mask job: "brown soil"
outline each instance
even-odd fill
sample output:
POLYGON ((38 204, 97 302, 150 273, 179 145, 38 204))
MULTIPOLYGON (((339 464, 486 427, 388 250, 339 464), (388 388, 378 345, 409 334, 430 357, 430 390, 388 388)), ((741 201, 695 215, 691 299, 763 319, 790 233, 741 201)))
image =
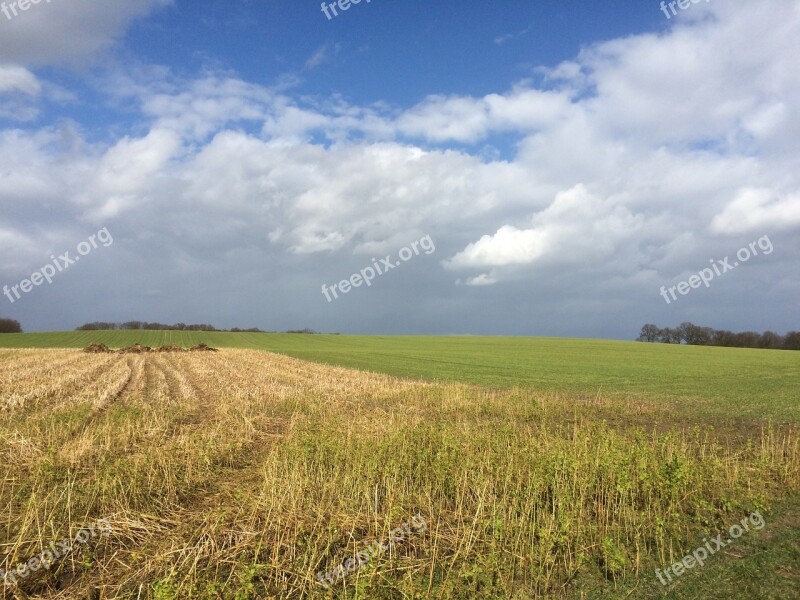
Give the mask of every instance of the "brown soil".
POLYGON ((184 348, 174 344, 164 345, 154 351, 158 352, 184 352, 187 350, 184 348))
POLYGON ((175 344, 165 345, 154 350, 150 347, 136 343, 128 347, 117 350, 113 350, 104 344, 93 343, 86 347, 83 351, 87 353, 110 353, 137 354, 153 352, 163 352, 170 353, 191 351, 196 352, 215 352, 218 350, 205 344, 199 344, 189 349, 188 350, 175 344))
POLYGON ((215 352, 218 350, 207 345, 202 343, 190 348, 190 351, 196 351, 215 352))
POLYGON ((143 346, 137 343, 125 348, 118 350, 119 353, 128 354, 137 354, 149 352, 153 350, 148 346, 143 346))
POLYGON ((86 347, 83 351, 87 353, 109 353, 114 352, 108 348, 105 344, 99 344, 93 343, 86 347))

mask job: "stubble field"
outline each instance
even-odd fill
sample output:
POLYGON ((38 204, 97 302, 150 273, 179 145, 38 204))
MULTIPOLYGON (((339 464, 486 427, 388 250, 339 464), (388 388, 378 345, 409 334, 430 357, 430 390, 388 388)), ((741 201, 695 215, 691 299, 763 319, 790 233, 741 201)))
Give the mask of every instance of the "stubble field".
POLYGON ((2 598, 491 598, 582 597, 694 597, 705 586, 704 597, 767 587, 779 597, 792 597, 800 578, 795 548, 800 484, 800 440, 796 423, 752 420, 726 423, 697 420, 689 409, 648 400, 422 382, 313 363, 257 350, 224 349, 217 353, 85 354, 76 350, 0 350, 0 454, 5 466, 0 492, 0 567, 8 571, 2 598), (653 574, 757 509, 765 518, 764 530, 746 534, 732 551, 664 588, 653 574), (17 568, 99 519, 108 529, 37 569, 17 568), (356 567, 348 560, 417 515, 425 520, 426 530, 409 531, 356 567), (741 580, 765 547, 772 568, 768 582, 741 580), (353 571, 326 589, 316 576, 345 564, 353 571))

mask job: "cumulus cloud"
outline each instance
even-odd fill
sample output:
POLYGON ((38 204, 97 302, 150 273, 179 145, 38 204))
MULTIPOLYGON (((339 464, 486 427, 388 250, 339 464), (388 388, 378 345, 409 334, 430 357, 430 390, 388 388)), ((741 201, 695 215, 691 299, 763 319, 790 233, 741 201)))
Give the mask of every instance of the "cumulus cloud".
MULTIPOLYGON (((594 194, 576 193, 577 187, 556 199, 552 206, 531 216, 504 222, 467 245, 443 264, 450 269, 483 269, 491 266, 494 280, 520 276, 515 266, 539 264, 557 256, 579 259, 629 255, 670 277, 688 253, 718 246, 714 237, 760 230, 797 229, 799 180, 789 172, 797 172, 797 143, 785 135, 796 126, 798 113, 787 108, 787 98, 800 98, 799 77, 789 67, 779 46, 784 42, 798 50, 798 38, 789 32, 800 33, 797 3, 772 3, 753 13, 740 3, 726 3, 662 34, 646 34, 600 44, 587 48, 575 59, 547 71, 549 79, 568 83, 549 92, 546 116, 539 124, 517 112, 504 121, 523 135, 517 160, 556 185, 587 184, 594 194), (753 29, 770 39, 766 47, 754 44, 753 29), (727 56, 747 54, 733 63, 727 56), (682 244, 671 245, 669 239, 684 239, 682 244)), ((504 123, 480 102, 473 121, 460 114, 463 132, 470 122, 486 125, 485 135, 504 123)), ((518 91, 494 98, 494 104, 513 105, 513 98, 543 97, 540 91, 518 91)), ((448 124, 432 121, 429 132, 448 132, 448 124)), ((461 135, 462 140, 478 138, 473 126, 471 136, 461 135)), ((521 101, 521 108, 536 105, 521 101)))
POLYGON ((716 233, 731 234, 764 230, 776 230, 796 228, 800 225, 800 192, 777 197, 773 191, 768 189, 750 189, 742 190, 713 220, 711 224, 711 230, 716 233))
POLYGON ((131 21, 151 13, 155 9, 171 4, 173 0, 104 0, 100 2, 93 0, 56 0, 46 3, 30 4, 26 11, 18 9, 18 14, 10 19, 0 15, 0 62, 31 66, 69 63, 88 57, 94 53, 115 43, 131 21))
POLYGON ((571 110, 571 100, 567 93, 517 87, 507 94, 491 94, 481 98, 432 96, 403 113, 396 121, 396 126, 400 133, 412 137, 417 137, 436 142, 459 142, 474 143, 494 133, 510 131, 525 135, 554 124, 554 121, 569 118, 571 110))
POLYGON ((477 276, 468 278, 466 284, 470 286, 486 286, 493 285, 498 282, 490 274, 484 273, 477 276))
POLYGON ((23 122, 35 119, 39 114, 38 108, 31 103, 31 99, 37 97, 41 93, 42 85, 38 78, 30 71, 22 67, 12 65, 8 66, 0 66, 0 118, 23 122))
POLYGON ((175 81, 171 89, 163 89, 163 80, 152 86, 140 87, 131 83, 129 90, 132 96, 140 100, 142 112, 153 120, 152 127, 173 131, 182 137, 192 139, 202 139, 232 124, 247 122, 262 122, 270 116, 269 106, 276 99, 269 89, 233 78, 211 76, 199 80, 187 82, 175 81))
POLYGON ((158 194, 160 183, 169 161, 180 151, 180 139, 174 132, 167 130, 153 130, 144 138, 132 140, 128 138, 122 139, 106 152, 98 164, 94 175, 82 192, 76 196, 77 203, 91 207, 86 213, 93 221, 98 222, 121 216, 124 212, 140 206, 152 194, 158 194))
POLYGON ((548 251, 548 232, 543 228, 536 229, 520 230, 512 226, 503 226, 493 235, 485 235, 478 241, 470 244, 446 263, 451 268, 460 268, 515 265, 531 263, 548 251))
MULTIPOLYGON (((19 265, 33 262, 31 240, 44 239, 56 249, 100 222, 115 232, 115 250, 123 253, 127 241, 145 249, 118 258, 142 289, 166 289, 184 274, 216 278, 205 290, 211 305, 230 306, 232 289, 262 290, 268 280, 288 299, 277 309, 287 314, 314 304, 320 282, 348 272, 429 232, 436 241, 440 260, 404 266, 402 276, 425 278, 427 292, 468 310, 477 306, 461 299, 537 281, 574 295, 609 294, 614 302, 586 299, 586 306, 613 306, 619 316, 650 295, 658 302, 657 287, 713 257, 729 254, 730 235, 785 232, 775 248, 791 248, 791 234, 800 228, 800 156, 795 131, 800 130, 800 75, 793 61, 800 50, 800 13, 797 2, 766 0, 757 7, 734 1, 708 5, 661 33, 638 35, 594 45, 564 63, 547 68, 544 86, 525 81, 480 97, 433 94, 410 106, 354 105, 339 97, 308 99, 280 85, 271 88, 222 73, 183 80, 156 66, 109 80, 105 93, 137 111, 135 126, 104 141, 61 121, 39 129, 2 131, 0 152, 13 158, 0 167, 0 243, 18 248, 15 260, 2 263, 16 275, 19 265), (484 150, 507 133, 513 140, 503 159, 484 150), (457 272, 465 286, 455 286, 449 272, 457 272)), ((76 58, 115 40, 127 21, 167 4, 141 1, 75 3, 79 11, 95 7, 100 26, 63 55, 76 58)), ((24 65, 60 59, 67 30, 71 41, 83 24, 33 23, 56 4, 24 16, 35 40, 53 39, 38 51, 30 41, 0 42, 0 55, 24 65)), ((29 69, 15 66, 0 68, 0 92, 35 97, 44 85, 29 69)), ((397 286, 383 301, 407 306, 413 286, 397 286)), ((309 70, 337 49, 323 48, 309 59, 309 70)), ((769 288, 769 260, 747 267, 761 272, 769 288)), ((797 272, 784 269, 779 277, 798 277, 797 272)), ((509 313, 519 298, 509 295, 509 313)))
POLYGON ((11 65, 5 66, 0 65, 0 94, 4 94, 13 91, 18 91, 31 96, 37 95, 41 89, 41 85, 39 81, 33 73, 23 67, 11 65))
POLYGON ((602 199, 589 193, 585 186, 580 185, 558 194, 551 205, 533 217, 533 227, 521 230, 511 225, 505 225, 492 235, 485 235, 445 262, 445 266, 450 270, 528 265, 547 257, 553 262, 577 263, 595 261, 614 252, 622 241, 636 235, 641 229, 643 218, 632 214, 625 206, 616 205, 611 199, 602 199))

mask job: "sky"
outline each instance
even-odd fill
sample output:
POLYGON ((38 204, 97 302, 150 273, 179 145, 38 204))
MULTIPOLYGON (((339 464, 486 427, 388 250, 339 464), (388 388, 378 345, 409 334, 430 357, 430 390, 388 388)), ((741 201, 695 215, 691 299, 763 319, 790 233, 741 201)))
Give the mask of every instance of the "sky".
POLYGON ((558 0, 363 0, 358 4, 292 0, 7 0, 0 5, 0 317, 18 319, 26 331, 68 330, 88 321, 144 321, 198 323, 279 331, 301 328, 353 334, 516 335, 634 339, 645 322, 671 327, 685 321, 726 330, 799 330, 800 266, 800 0, 714 0, 582 2, 558 0))

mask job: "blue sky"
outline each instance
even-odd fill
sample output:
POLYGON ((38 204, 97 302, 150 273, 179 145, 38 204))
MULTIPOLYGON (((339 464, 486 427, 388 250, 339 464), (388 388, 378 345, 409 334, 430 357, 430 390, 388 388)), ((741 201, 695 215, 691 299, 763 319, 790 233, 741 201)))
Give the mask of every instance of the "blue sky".
POLYGON ((18 319, 27 330, 69 329, 89 320, 145 320, 197 322, 278 330, 300 327, 339 332, 543 335, 631 339, 645 321, 672 326, 684 321, 737 330, 795 330, 800 283, 800 154, 798 148, 800 76, 793 61, 800 49, 800 1, 689 0, 668 19, 657 2, 454 2, 366 0, 329 20, 317 2, 239 0, 227 2, 168 0, 53 0, 0 19, 0 282, 0 315, 18 319), (765 236, 757 256, 666 303, 662 292, 765 236), (114 243, 97 247, 46 283, 19 285, 105 227, 114 243), (401 264, 366 285, 354 276, 386 255, 401 264), (436 249, 397 261, 399 251, 428 238, 436 249), (329 302, 323 290, 346 280, 359 283, 329 302))
POLYGON ((177 3, 134 25, 128 35, 129 45, 140 60, 155 64, 168 64, 189 74, 210 64, 232 70, 249 81, 271 86, 287 73, 303 73, 306 62, 323 48, 327 59, 305 76, 296 88, 299 93, 327 96, 337 92, 356 104, 387 101, 401 106, 414 104, 430 93, 484 95, 508 87, 521 78, 531 76, 532 66, 557 64, 576 55, 585 44, 667 27, 663 15, 645 3, 630 0, 617 3, 613 11, 604 3, 575 2, 566 10, 563 2, 538 2, 511 0, 500 3, 448 1, 437 2, 376 0, 355 5, 329 22, 317 2, 219 2, 201 0, 193 4, 177 3))
POLYGON ((293 82, 292 94, 324 98, 337 95, 354 104, 387 103, 399 109, 412 106, 430 94, 482 96, 507 89, 523 78, 543 79, 535 67, 558 64, 575 56, 584 46, 600 41, 668 27, 662 13, 636 0, 625 0, 612 11, 601 3, 576 3, 565 9, 562 2, 507 1, 499 7, 487 2, 441 2, 376 0, 368 5, 366 0, 329 20, 318 2, 204 1, 175 3, 154 12, 151 18, 132 23, 125 45, 141 64, 168 65, 173 72, 190 77, 208 69, 228 71, 247 81, 273 87, 288 79, 293 82))

